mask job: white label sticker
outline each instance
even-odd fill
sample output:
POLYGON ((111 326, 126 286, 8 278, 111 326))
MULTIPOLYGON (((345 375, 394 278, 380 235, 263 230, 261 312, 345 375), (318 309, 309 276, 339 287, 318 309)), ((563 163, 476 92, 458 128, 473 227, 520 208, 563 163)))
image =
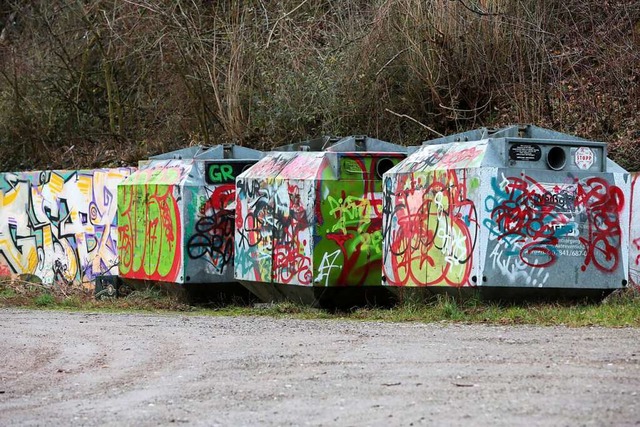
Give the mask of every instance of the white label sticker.
POLYGON ((591 149, 587 147, 580 147, 575 153, 575 163, 579 169, 585 170, 590 168, 593 164, 595 159, 595 155, 591 149))

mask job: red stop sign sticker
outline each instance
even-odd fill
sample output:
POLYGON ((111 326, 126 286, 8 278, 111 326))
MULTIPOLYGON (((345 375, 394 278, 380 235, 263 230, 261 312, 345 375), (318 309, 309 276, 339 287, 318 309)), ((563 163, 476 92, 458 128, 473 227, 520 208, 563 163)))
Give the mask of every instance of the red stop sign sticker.
POLYGON ((588 147, 581 147, 576 150, 574 159, 576 164, 578 168, 584 170, 589 169, 593 165, 595 158, 593 151, 588 147))

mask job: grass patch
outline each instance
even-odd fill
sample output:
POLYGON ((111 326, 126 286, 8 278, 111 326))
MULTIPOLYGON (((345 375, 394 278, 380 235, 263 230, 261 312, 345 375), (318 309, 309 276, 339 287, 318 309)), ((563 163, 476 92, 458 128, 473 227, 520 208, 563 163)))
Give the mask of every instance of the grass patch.
POLYGON ((475 323, 498 325, 565 325, 571 327, 598 326, 609 327, 640 327, 640 292, 636 287, 617 291, 602 301, 538 302, 504 303, 482 301, 476 296, 464 299, 446 295, 439 295, 431 301, 408 300, 391 308, 362 307, 346 312, 335 312, 310 307, 290 302, 219 306, 214 309, 189 305, 155 287, 133 291, 124 297, 101 300, 96 300, 91 292, 81 289, 73 289, 22 282, 0 282, 0 307, 19 307, 39 309, 121 312, 160 312, 215 316, 261 316, 277 318, 312 319, 336 319, 360 321, 407 322, 430 323, 434 322, 475 323))
POLYGON ((601 302, 586 301, 560 302, 532 302, 506 303, 481 301, 476 298, 461 300, 445 295, 438 296, 434 301, 421 303, 414 301, 402 304, 390 309, 371 309, 365 308, 357 310, 348 316, 355 319, 397 322, 449 322, 478 323, 500 325, 563 325, 571 327, 596 326, 611 327, 640 327, 640 293, 635 289, 627 289, 613 294, 601 302))
POLYGON ((40 307, 46 307, 53 306, 56 302, 56 301, 52 295, 48 293, 44 293, 34 297, 33 302, 35 306, 40 307))

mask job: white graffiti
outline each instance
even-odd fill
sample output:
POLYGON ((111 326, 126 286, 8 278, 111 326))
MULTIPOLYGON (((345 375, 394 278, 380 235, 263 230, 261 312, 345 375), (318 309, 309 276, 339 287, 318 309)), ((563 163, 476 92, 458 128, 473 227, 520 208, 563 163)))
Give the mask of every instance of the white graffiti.
POLYGON ((88 171, 54 171, 22 173, 17 174, 7 173, 0 175, 0 262, 11 275, 31 274, 37 276, 45 283, 61 282, 65 283, 80 282, 87 284, 98 275, 111 272, 117 264, 117 228, 115 223, 117 214, 116 184, 130 174, 131 168, 88 171))

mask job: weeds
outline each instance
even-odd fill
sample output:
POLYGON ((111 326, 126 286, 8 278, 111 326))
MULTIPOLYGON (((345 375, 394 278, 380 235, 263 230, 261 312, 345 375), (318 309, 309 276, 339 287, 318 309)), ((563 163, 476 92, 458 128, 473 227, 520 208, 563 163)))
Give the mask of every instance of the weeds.
POLYGON ((150 288, 134 291, 125 297, 96 301, 90 293, 80 291, 64 295, 52 289, 23 282, 0 282, 0 307, 20 307, 44 309, 122 311, 184 313, 213 316, 263 316, 281 318, 312 319, 338 319, 360 321, 417 322, 427 323, 444 322, 481 323, 495 325, 563 325, 571 327, 596 326, 611 327, 640 327, 640 292, 636 287, 617 291, 600 302, 581 301, 504 303, 481 300, 477 294, 465 298, 442 294, 428 301, 410 299, 389 309, 367 307, 359 308, 346 312, 341 311, 333 312, 288 302, 249 305, 234 305, 220 306, 214 309, 191 306, 157 288, 150 288))
POLYGON ((33 300, 34 305, 38 307, 48 307, 53 306, 56 302, 56 301, 52 295, 48 293, 43 293, 43 294, 36 296, 33 300))
POLYGON ((98 0, 88 3, 61 1, 12 1, 0 5, 0 155, 1 170, 93 167, 133 164, 140 158, 188 145, 233 142, 265 149, 325 133, 344 134, 364 133, 398 143, 413 144, 436 135, 481 126, 497 126, 517 122, 531 122, 588 138, 610 142, 611 155, 628 169, 639 169, 640 121, 635 113, 640 106, 640 5, 632 0, 603 3, 595 0, 554 2, 532 0, 458 1, 386 0, 330 2, 322 0, 267 2, 195 2, 186 0, 119 2, 98 0))

